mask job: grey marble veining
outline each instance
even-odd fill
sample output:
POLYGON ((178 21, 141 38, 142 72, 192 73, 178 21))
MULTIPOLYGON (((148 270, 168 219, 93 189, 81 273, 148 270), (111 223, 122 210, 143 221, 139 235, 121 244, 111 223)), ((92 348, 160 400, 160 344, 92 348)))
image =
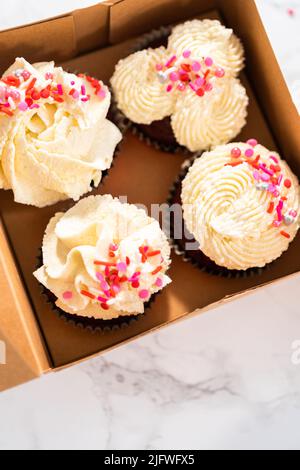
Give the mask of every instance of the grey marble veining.
MULTIPOLYGON (((299 279, 277 284, 206 314, 162 330, 103 356, 57 374, 48 375, 39 380, 2 394, 0 398, 0 449, 180 449, 300 449, 300 356, 298 352, 300 336, 299 279)), ((299 59, 300 1, 258 0, 258 4, 277 55, 295 99, 300 106, 299 59), (289 17, 286 8, 295 8, 295 17, 289 17)), ((0 22, 2 27, 55 14, 53 2, 26 2, 26 14, 19 9, 22 2, 11 0, 0 22)), ((76 1, 64 1, 59 3, 66 11, 73 8, 76 1)))

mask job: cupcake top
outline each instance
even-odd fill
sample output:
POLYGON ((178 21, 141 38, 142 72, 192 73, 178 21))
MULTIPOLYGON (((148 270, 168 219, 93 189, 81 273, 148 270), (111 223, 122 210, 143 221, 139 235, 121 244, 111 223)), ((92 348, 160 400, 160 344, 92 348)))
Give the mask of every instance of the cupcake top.
POLYGON ((292 172, 286 162, 282 160, 278 154, 267 149, 252 139, 246 143, 235 143, 216 147, 213 151, 205 153, 193 164, 183 182, 182 198, 185 222, 188 229, 199 243, 201 251, 218 265, 229 269, 246 270, 250 268, 262 267, 278 258, 287 250, 290 243, 295 237, 300 225, 299 213, 300 205, 300 188, 297 178, 292 172))
POLYGON ((128 315, 136 315, 144 312, 145 303, 149 301, 152 295, 162 289, 171 282, 166 273, 170 264, 170 246, 157 221, 147 216, 145 212, 133 205, 123 203, 109 195, 103 196, 91 196, 82 200, 66 213, 59 213, 49 222, 43 242, 43 266, 33 274, 36 278, 57 297, 57 306, 66 312, 72 314, 106 320, 128 315))
POLYGON ((197 151, 207 149, 214 145, 227 142, 236 137, 246 122, 248 99, 245 89, 236 77, 237 73, 242 69, 244 61, 243 47, 231 30, 225 28, 219 21, 205 20, 195 20, 175 27, 169 39, 168 47, 151 48, 136 52, 118 63, 111 81, 118 106, 127 117, 135 123, 148 125, 171 115, 171 123, 177 142, 192 151, 197 151))
POLYGON ((0 188, 13 190, 16 202, 42 207, 70 198, 77 200, 85 193, 91 190, 91 182, 98 185, 102 177, 102 172, 111 166, 114 150, 122 135, 115 125, 106 119, 111 99, 108 88, 101 82, 88 76, 70 74, 55 66, 53 62, 30 65, 24 58, 18 58, 0 80, 0 188))

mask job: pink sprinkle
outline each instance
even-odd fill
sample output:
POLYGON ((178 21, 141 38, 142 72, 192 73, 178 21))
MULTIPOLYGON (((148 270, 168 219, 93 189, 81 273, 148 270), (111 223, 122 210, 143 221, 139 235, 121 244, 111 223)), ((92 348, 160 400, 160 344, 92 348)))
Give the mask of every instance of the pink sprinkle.
POLYGON ((271 176, 274 176, 274 172, 273 171, 268 169, 265 164, 261 164, 259 165, 262 170, 263 171, 271 176))
POLYGON ((258 141, 255 139, 249 139, 247 142, 247 144, 251 146, 252 147, 256 147, 258 145, 258 141))
POLYGON ((30 110, 34 109, 38 109, 41 107, 37 104, 33 104, 30 106, 30 110))
POLYGON ((97 272, 96 274, 96 278, 101 282, 104 281, 104 277, 101 273, 97 272))
POLYGON ((75 99, 79 99, 80 95, 80 94, 76 89, 72 95, 73 98, 75 99))
POLYGON ((225 71, 224 69, 219 67, 220 68, 217 68, 215 72, 215 76, 218 78, 223 78, 225 75, 225 71))
POLYGON ((80 101, 85 102, 87 102, 91 99, 87 96, 84 97, 80 99, 82 100, 80 101))
POLYGON ((272 184, 270 184, 268 188, 268 191, 272 193, 274 193, 274 192, 276 189, 276 187, 272 184))
POLYGON ((105 291, 105 294, 109 300, 111 298, 111 294, 110 291, 105 291))
POLYGON ((201 70, 201 66, 200 62, 196 61, 194 62, 193 62, 192 66, 192 70, 195 72, 199 72, 201 70))
POLYGON ((105 276, 108 277, 110 272, 109 266, 106 266, 105 271, 105 276))
POLYGON ((148 298, 150 294, 150 292, 149 291, 145 289, 146 290, 141 290, 139 293, 139 297, 143 300, 149 299, 148 298))
POLYGON ((136 272, 136 274, 135 272, 129 281, 131 282, 139 278, 141 273, 140 272, 136 272))
POLYGON ((97 299, 98 301, 102 303, 106 303, 107 302, 107 298, 106 298, 99 296, 97 299))
POLYGON ((278 185, 280 186, 283 180, 283 175, 281 174, 278 178, 278 185))
POLYGON ((63 294, 63 298, 66 300, 68 300, 72 298, 73 297, 73 293, 70 291, 65 291, 63 294))
POLYGON ((46 81, 47 80, 53 80, 53 78, 54 78, 52 73, 49 72, 45 74, 46 81))
POLYGON ((205 63, 207 67, 211 67, 213 64, 214 63, 212 58, 211 57, 207 57, 205 60, 205 63))
POLYGON ((282 222, 283 220, 282 212, 281 209, 280 210, 277 206, 277 210, 278 222, 282 222))
POLYGON ((270 180, 270 175, 269 175, 265 173, 264 172, 261 176, 262 181, 267 182, 270 180))
POLYGON ((113 287, 113 291, 117 294, 120 293, 121 289, 122 288, 118 285, 114 285, 113 287))
POLYGON ((251 158, 254 154, 254 150, 252 148, 250 149, 250 148, 245 151, 245 155, 247 158, 251 158))
POLYGON ((117 268, 119 272, 125 273, 127 271, 127 267, 126 263, 121 262, 117 264, 117 268))
POLYGON ((187 59, 191 56, 191 51, 189 50, 185 50, 183 53, 183 57, 187 59))
POLYGON ((155 283, 156 286, 160 288, 163 286, 163 282, 161 278, 158 278, 155 283))
POLYGON ((173 82, 175 82, 179 80, 179 74, 175 72, 172 72, 170 75, 170 80, 173 82))
POLYGON ((57 86, 58 94, 62 96, 63 94, 63 88, 61 84, 58 84, 57 86))
POLYGON ((81 93, 82 95, 86 95, 86 89, 85 85, 82 85, 81 88, 81 93))
POLYGON ((280 221, 276 220, 273 222, 273 226, 277 228, 280 227, 281 223, 280 221))
POLYGON ((21 102, 18 107, 21 111, 25 111, 28 110, 28 104, 25 102, 21 102))
POLYGON ((26 81, 30 78, 31 74, 29 71, 25 70, 24 70, 21 75, 22 75, 23 79, 26 81))
POLYGON ((189 85, 190 88, 195 92, 197 92, 198 88, 194 83, 190 82, 189 85))
POLYGON ((74 86, 75 85, 75 81, 71 81, 71 86, 74 86))
POLYGON ((293 210, 292 210, 288 213, 294 218, 298 217, 297 216, 297 211, 293 210))
POLYGON ((110 244, 109 249, 111 251, 117 251, 118 250, 118 246, 115 244, 110 244))
POLYGON ((166 89, 167 92, 171 92, 173 88, 173 85, 169 84, 166 89))
POLYGON ((109 286, 107 282, 106 281, 102 281, 101 284, 101 289, 105 292, 109 290, 109 286))
POLYGON ((200 77, 195 80, 195 85, 199 88, 200 88, 204 85, 205 81, 202 77, 200 77))
POLYGON ((274 197, 279 197, 280 195, 279 191, 275 189, 275 191, 273 193, 274 197))
POLYGON ((157 64, 156 67, 157 72, 158 71, 162 71, 163 69, 163 65, 161 64, 157 64))
POLYGON ((278 157, 277 159, 275 156, 271 155, 270 158, 272 160, 277 164, 279 163, 278 157))
POLYGON ((175 62, 177 58, 176 55, 174 55, 167 61, 166 66, 166 67, 170 67, 173 63, 174 62, 175 62))
POLYGON ((209 92, 213 90, 213 86, 212 83, 208 82, 205 86, 205 91, 209 92))
POLYGON ((254 175, 255 180, 260 181, 261 177, 260 173, 256 170, 256 171, 253 172, 253 177, 254 175))

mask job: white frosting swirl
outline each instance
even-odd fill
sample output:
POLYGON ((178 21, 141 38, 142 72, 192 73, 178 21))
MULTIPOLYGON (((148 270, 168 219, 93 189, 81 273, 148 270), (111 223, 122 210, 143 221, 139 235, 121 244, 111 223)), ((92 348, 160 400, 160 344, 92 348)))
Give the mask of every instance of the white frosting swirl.
POLYGON ((188 49, 197 57, 204 57, 211 56, 219 66, 224 68, 227 75, 236 76, 243 69, 244 63, 244 50, 241 42, 233 32, 232 30, 225 27, 217 20, 212 20, 207 19, 203 20, 196 20, 188 21, 175 27, 170 35, 168 45, 168 49, 179 55, 188 49))
POLYGON ((175 106, 176 96, 172 93, 166 93, 165 89, 165 85, 160 82, 157 77, 156 64, 167 60, 167 53, 164 47, 156 49, 149 49, 137 52, 120 61, 117 65, 113 76, 111 82, 119 107, 126 116, 134 122, 140 124, 150 124, 154 121, 159 120, 171 115, 175 106))
POLYGON ((25 70, 31 74, 30 79, 16 88, 24 102, 28 85, 32 79, 37 78, 36 85, 38 89, 46 88, 49 84, 62 86, 64 91, 64 102, 57 102, 51 96, 38 102, 39 107, 22 111, 17 106, 11 117, 0 112, 0 187, 13 190, 16 202, 43 207, 68 198, 77 200, 85 193, 91 191, 91 181, 98 185, 102 177, 102 172, 111 166, 114 150, 121 138, 121 134, 115 125, 105 119, 110 105, 110 94, 107 88, 101 83, 105 96, 102 100, 95 94, 95 90, 87 80, 65 72, 60 68, 55 67, 53 62, 31 65, 20 57, 5 74, 4 78, 25 70), (73 87, 79 91, 83 85, 90 96, 90 101, 84 102, 80 99, 75 99, 69 95, 73 87), (54 79, 46 79, 46 73, 51 73, 54 79))
POLYGON ((175 109, 171 119, 173 129, 177 142, 182 145, 188 147, 190 151, 206 150, 213 146, 220 144, 224 144, 235 138, 240 132, 246 123, 247 112, 247 108, 249 101, 246 91, 238 79, 232 78, 214 82, 214 90, 203 97, 199 97, 191 90, 187 90, 177 101, 175 109))
POLYGON ((209 152, 205 153, 195 161, 183 183, 182 198, 185 222, 188 229, 199 243, 201 251, 218 265, 230 269, 245 270, 256 267, 262 267, 280 257, 282 253, 288 249, 289 244, 295 237, 299 228, 300 190, 297 178, 292 172, 285 161, 281 160, 278 154, 269 151, 261 145, 255 146, 255 155, 260 157, 260 163, 270 165, 270 156, 275 156, 278 160, 283 177, 280 188, 280 195, 275 197, 267 191, 260 191, 256 186, 252 166, 246 162, 235 167, 225 166, 232 162, 231 151, 234 147, 240 148, 244 154, 250 145, 238 143, 220 146, 209 152), (280 228, 273 225, 274 217, 274 211, 269 213, 268 209, 273 201, 275 208, 281 197, 287 197, 285 204, 285 214, 292 210, 298 213, 295 220, 290 226, 283 223, 280 228), (292 184, 290 189, 286 189, 283 182, 288 178, 292 184), (291 238, 283 236, 282 231, 291 238))
POLYGON ((59 213, 49 222, 43 242, 43 257, 44 265, 34 273, 35 277, 58 298, 56 305, 68 313, 100 319, 109 319, 127 315, 135 315, 144 312, 144 303, 148 301, 151 295, 159 291, 171 282, 166 272, 170 264, 170 246, 157 221, 147 216, 144 211, 133 205, 123 204, 117 199, 109 195, 103 196, 91 196, 82 200, 66 213, 59 213), (119 277, 126 276, 130 281, 125 281, 111 282, 115 274, 104 272, 107 268, 103 265, 98 265, 94 263, 113 263, 117 266, 108 269, 120 269, 119 277), (103 297, 107 296, 108 285, 116 290, 114 296, 108 295, 107 308, 103 308, 103 297), (81 293, 86 291, 94 297, 93 299, 81 293), (148 247, 144 260, 141 252, 148 247), (115 250, 115 258, 111 256, 111 249, 115 250), (136 273, 141 273, 136 278, 136 273))

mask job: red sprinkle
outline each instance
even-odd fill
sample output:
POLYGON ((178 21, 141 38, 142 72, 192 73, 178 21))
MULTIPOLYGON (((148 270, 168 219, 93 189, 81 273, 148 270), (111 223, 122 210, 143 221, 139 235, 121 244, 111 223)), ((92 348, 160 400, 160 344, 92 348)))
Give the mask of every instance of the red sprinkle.
POLYGON ((34 87, 37 81, 37 78, 33 78, 29 84, 26 90, 26 94, 30 94, 29 93, 34 87))
POLYGON ((163 266, 160 266, 154 270, 151 274, 154 275, 158 274, 163 268, 161 267, 163 266))
POLYGON ((290 179, 286 179, 284 182, 284 186, 288 189, 290 189, 292 185, 292 183, 290 179))

